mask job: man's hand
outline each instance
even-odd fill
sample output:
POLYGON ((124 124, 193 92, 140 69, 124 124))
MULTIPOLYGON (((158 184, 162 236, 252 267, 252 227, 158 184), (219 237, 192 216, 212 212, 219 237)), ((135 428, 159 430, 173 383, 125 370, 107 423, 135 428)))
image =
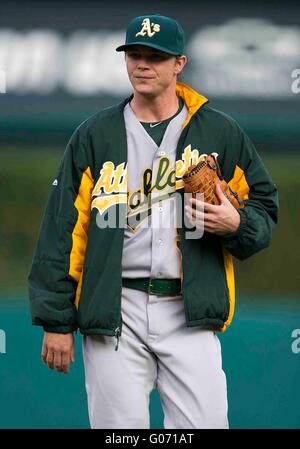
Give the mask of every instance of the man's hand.
POLYGON ((74 362, 75 360, 75 352, 74 337, 73 333, 65 334, 53 333, 45 332, 43 341, 42 350, 42 359, 45 364, 47 364, 50 369, 54 369, 65 374, 69 373, 69 366, 71 361, 74 362))
POLYGON ((240 215, 223 193, 219 185, 216 185, 216 193, 221 204, 219 205, 212 205, 195 198, 189 198, 189 204, 185 206, 186 213, 191 223, 198 228, 208 232, 222 236, 234 232, 238 229, 240 222, 240 215))

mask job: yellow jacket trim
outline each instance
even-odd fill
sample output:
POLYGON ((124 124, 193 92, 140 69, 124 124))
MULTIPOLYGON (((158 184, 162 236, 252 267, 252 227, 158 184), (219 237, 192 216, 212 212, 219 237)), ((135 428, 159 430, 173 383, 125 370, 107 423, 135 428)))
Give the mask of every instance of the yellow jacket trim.
POLYGON ((88 235, 88 229, 90 218, 90 214, 91 196, 94 185, 94 181, 89 166, 83 174, 77 197, 75 201, 74 205, 78 212, 78 217, 72 235, 72 247, 70 255, 70 264, 69 275, 73 277, 78 283, 76 293, 75 304, 78 306, 82 282, 82 274, 88 235))
MULTIPOLYGON (((220 330, 224 332, 230 324, 232 320, 234 314, 235 304, 235 289, 234 268, 233 259, 231 254, 223 247, 223 254, 225 270, 228 289, 230 309, 229 307, 229 315, 227 320, 224 325, 220 330)), ((244 200, 248 199, 249 187, 245 177, 244 171, 240 167, 236 166, 235 170, 234 175, 230 182, 228 183, 232 190, 238 193, 239 197, 244 200)))

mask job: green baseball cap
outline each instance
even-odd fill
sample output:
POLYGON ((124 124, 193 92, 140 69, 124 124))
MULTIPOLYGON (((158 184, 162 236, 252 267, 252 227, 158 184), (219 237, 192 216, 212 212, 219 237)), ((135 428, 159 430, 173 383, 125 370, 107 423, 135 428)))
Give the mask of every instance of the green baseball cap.
POLYGON ((180 55, 184 54, 185 41, 183 28, 181 26, 177 21, 172 18, 157 14, 152 15, 137 16, 129 22, 126 32, 126 43, 116 48, 116 51, 126 51, 131 45, 142 45, 156 49, 172 55, 180 55))

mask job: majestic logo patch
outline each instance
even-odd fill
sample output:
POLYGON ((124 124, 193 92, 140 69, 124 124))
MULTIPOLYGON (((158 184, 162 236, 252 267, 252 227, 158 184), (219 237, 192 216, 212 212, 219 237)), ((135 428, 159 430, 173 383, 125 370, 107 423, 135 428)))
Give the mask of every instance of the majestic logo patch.
POLYGON ((156 33, 160 31, 160 26, 159 24, 151 23, 149 18, 145 18, 142 23, 142 26, 141 30, 134 36, 144 36, 148 35, 149 37, 153 37, 156 33))

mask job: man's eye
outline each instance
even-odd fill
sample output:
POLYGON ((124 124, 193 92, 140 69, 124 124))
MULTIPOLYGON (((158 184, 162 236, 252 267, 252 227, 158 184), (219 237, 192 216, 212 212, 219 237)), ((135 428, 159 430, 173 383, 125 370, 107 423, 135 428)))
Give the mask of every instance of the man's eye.
POLYGON ((144 57, 147 60, 151 62, 161 62, 169 58, 164 55, 156 54, 151 54, 143 56, 140 53, 136 52, 128 52, 127 54, 130 59, 134 60, 138 60, 144 57))
POLYGON ((158 62, 163 61, 167 59, 164 55, 156 54, 152 55, 151 55, 149 59, 152 59, 150 60, 158 62))
POLYGON ((133 59, 138 59, 140 57, 138 53, 128 53, 128 56, 133 59))

